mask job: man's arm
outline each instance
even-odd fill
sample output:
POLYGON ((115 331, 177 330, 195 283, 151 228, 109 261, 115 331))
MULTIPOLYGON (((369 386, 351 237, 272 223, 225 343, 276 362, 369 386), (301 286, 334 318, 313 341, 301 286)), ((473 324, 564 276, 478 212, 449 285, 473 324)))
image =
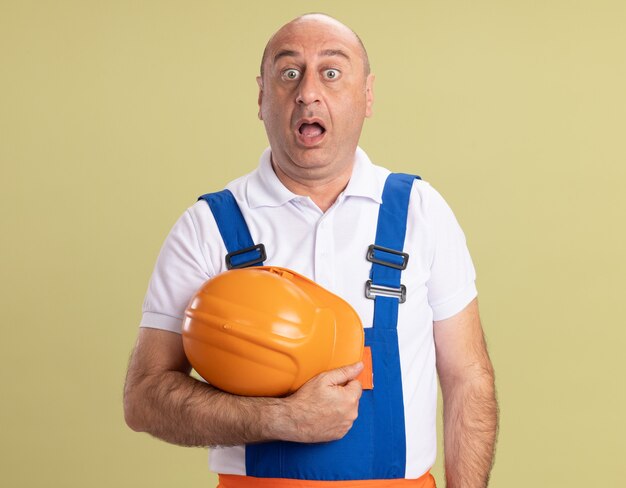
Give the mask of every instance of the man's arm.
POLYGON ((487 351, 479 316, 476 298, 462 311, 450 318, 434 322, 434 333, 437 361, 437 367, 443 396, 444 416, 444 447, 447 488, 486 488, 493 461, 497 430, 498 409, 495 395, 494 372, 487 351))
POLYGON ((345 435, 356 418, 362 386, 355 379, 362 368, 361 363, 330 371, 313 378, 292 395, 282 398, 243 397, 225 393, 189 376, 191 368, 185 356, 180 335, 172 332, 142 327, 130 361, 124 392, 124 409, 126 422, 133 430, 147 432, 170 443, 189 446, 225 446, 273 440, 286 440, 300 442, 319 442, 337 439, 345 435))

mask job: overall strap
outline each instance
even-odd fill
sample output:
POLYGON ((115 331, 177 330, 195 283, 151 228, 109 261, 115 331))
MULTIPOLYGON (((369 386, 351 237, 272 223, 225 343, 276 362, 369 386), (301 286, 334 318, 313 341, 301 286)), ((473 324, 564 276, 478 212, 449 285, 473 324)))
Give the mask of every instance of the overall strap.
POLYGON ((401 271, 405 269, 408 263, 409 255, 403 251, 406 232, 409 199, 413 183, 418 176, 399 173, 391 173, 385 183, 382 196, 382 203, 379 210, 375 244, 369 246, 366 259, 372 263, 370 278, 366 284, 365 297, 375 299, 373 327, 396 328, 398 315, 398 306, 406 300, 406 287, 401 284, 401 271))
POLYGON ((266 257, 265 247, 262 243, 255 245, 252 239, 247 225, 235 198, 229 190, 225 189, 219 192, 205 194, 198 198, 206 201, 215 219, 228 253, 225 258, 228 269, 262 265, 266 257))

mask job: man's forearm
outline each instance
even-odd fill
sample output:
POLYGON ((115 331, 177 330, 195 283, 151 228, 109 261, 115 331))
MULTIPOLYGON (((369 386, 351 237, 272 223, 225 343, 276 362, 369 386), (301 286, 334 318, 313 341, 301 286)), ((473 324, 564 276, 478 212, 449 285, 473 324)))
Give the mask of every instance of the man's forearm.
POLYGON ((182 372, 170 371, 157 375, 144 377, 131 387, 127 385, 125 397, 127 422, 134 430, 147 432, 161 439, 174 444, 189 446, 204 446, 233 445, 263 441, 279 437, 283 406, 280 399, 243 397, 227 394, 193 378, 182 372))
POLYGON ((492 370, 484 370, 469 379, 455 379, 453 385, 441 383, 444 394, 444 445, 447 488, 482 488, 487 486, 493 461, 497 429, 497 418, 498 414, 493 374, 492 370))

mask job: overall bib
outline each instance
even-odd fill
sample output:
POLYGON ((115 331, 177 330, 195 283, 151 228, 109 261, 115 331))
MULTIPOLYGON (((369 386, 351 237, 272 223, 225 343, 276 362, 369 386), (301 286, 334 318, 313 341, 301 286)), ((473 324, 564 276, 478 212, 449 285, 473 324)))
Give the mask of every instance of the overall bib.
MULTIPOLYGON (((374 300, 373 326, 364 328, 365 346, 371 349, 373 376, 373 389, 363 390, 359 405, 358 417, 345 437, 335 441, 309 444, 279 441, 247 445, 245 451, 246 476, 220 475, 220 486, 317 486, 325 481, 340 486, 367 486, 372 486, 367 480, 386 480, 373 486, 401 486, 434 487, 434 480, 428 473, 417 480, 405 480, 406 449, 403 396, 397 331, 398 307, 406 299, 406 289, 401 283, 401 271, 406 268, 409 256, 403 251, 410 193, 415 176, 403 174, 390 174, 385 182, 377 225, 375 243, 367 249, 366 259, 373 263, 365 290, 366 296, 374 300), (249 477, 260 478, 256 484, 247 484, 240 482, 249 477), (272 479, 271 484, 263 484, 263 479, 272 479), (280 484, 286 477, 292 484, 280 484), (305 480, 322 482, 309 484, 305 480)), ((232 194, 227 190, 199 197, 207 202, 214 216, 228 252, 226 262, 229 269, 263 264, 266 258, 264 245, 253 242, 246 224, 232 194)))

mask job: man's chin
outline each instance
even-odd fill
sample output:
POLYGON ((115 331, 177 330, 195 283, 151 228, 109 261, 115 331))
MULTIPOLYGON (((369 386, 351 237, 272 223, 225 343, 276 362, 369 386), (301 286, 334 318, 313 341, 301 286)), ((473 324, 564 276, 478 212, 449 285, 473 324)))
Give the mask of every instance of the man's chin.
POLYGON ((316 146, 317 147, 304 148, 300 148, 292 153, 291 161, 298 167, 309 169, 322 168, 332 165, 335 159, 335 155, 329 153, 329 151, 322 147, 316 146))

